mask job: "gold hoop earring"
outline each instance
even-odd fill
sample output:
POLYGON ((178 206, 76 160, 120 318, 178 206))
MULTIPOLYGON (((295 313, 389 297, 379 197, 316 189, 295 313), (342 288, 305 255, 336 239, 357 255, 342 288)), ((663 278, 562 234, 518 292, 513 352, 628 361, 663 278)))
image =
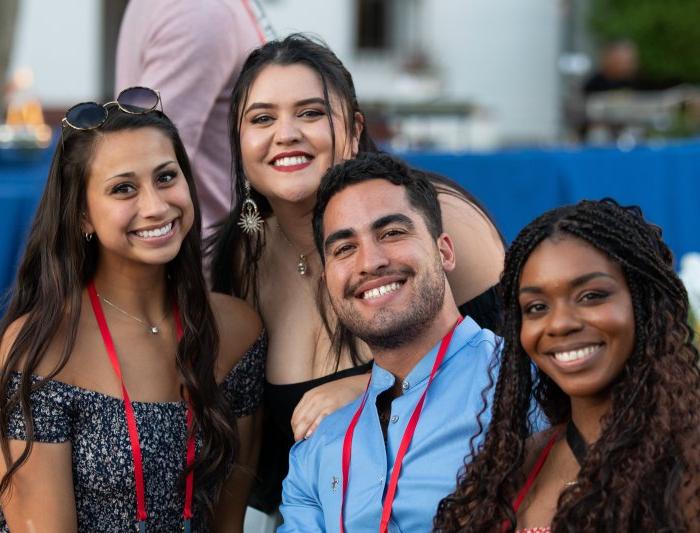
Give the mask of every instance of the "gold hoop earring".
POLYGON ((259 233, 262 229, 264 221, 261 216, 256 202, 252 198, 250 192, 250 183, 246 180, 244 185, 245 189, 245 197, 241 207, 241 211, 238 223, 237 223, 244 233, 251 235, 259 233))

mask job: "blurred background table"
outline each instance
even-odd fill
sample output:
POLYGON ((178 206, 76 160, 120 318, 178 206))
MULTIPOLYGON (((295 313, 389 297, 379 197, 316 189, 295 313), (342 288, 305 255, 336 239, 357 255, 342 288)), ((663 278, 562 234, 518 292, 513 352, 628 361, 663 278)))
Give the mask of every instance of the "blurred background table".
POLYGON ((17 150, 1 150, 0 155, 0 226, 5 228, 0 244, 0 291, 3 295, 13 280, 17 264, 23 252, 26 237, 35 211, 39 201, 48 172, 52 149, 35 152, 28 152, 17 150))
POLYGON ((669 144, 657 147, 641 146, 628 151, 611 148, 578 147, 565 149, 512 150, 481 154, 407 153, 401 155, 413 165, 438 172, 456 180, 479 199, 493 216, 509 243, 522 227, 538 215, 551 208, 587 199, 613 198, 623 204, 635 204, 640 206, 648 220, 662 227, 664 238, 678 259, 688 252, 700 252, 700 141, 669 144))
MULTIPOLYGON (((507 240, 511 241, 523 226, 545 210, 586 198, 597 199, 609 196, 624 204, 639 204, 648 219, 663 228, 664 237, 678 258, 687 253, 700 250, 700 141, 670 144, 658 147, 642 146, 625 152, 615 148, 595 148, 585 147, 551 149, 505 150, 488 153, 439 153, 415 152, 399 154, 413 165, 438 172, 455 179, 476 196, 493 216, 507 240)), ((0 223, 6 230, 0 245, 0 289, 3 293, 11 285, 33 215, 39 200, 50 162, 51 149, 27 159, 9 153, 0 155, 0 223)))

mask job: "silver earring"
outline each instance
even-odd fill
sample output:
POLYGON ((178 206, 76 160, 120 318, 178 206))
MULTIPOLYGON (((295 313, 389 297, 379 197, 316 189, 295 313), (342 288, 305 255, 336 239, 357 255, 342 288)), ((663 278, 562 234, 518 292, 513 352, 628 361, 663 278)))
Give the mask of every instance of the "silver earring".
POLYGON ((238 225, 243 231, 245 233, 250 235, 255 234, 261 231, 263 226, 264 221, 261 217, 257 204, 252 198, 250 194, 250 185, 247 179, 244 186, 245 188, 245 197, 241 209, 241 213, 239 218, 238 225))
POLYGON ((90 242, 91 241, 93 237, 93 233, 87 233, 87 231, 84 235, 86 242, 90 242))

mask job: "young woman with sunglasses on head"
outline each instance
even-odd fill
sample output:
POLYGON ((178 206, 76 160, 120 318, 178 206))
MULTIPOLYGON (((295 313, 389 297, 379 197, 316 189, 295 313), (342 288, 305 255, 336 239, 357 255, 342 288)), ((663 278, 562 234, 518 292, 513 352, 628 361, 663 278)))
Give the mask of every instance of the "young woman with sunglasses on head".
POLYGON ((434 530, 441 532, 517 531, 522 532, 696 532, 700 526, 700 379, 699 358, 688 323, 688 301, 686 291, 673 269, 671 252, 661 239, 661 230, 645 221, 638 207, 622 207, 610 200, 584 202, 547 212, 524 228, 507 252, 502 284, 505 305, 504 342, 491 416, 483 447, 472 451, 473 460, 459 477, 457 490, 440 503, 434 530), (552 428, 533 435, 529 414, 530 399, 535 399, 552 428))
POLYGON ((130 88, 108 105, 80 104, 68 112, 6 314, 1 323, 0 411, 2 462, 0 531, 25 532, 119 531, 241 531, 250 477, 244 466, 253 464, 253 414, 261 398, 265 340, 258 315, 243 301, 207 292, 201 270, 200 215, 188 158, 173 123, 156 108, 159 95, 148 88, 130 88))
MULTIPOLYGON (((370 358, 367 348, 336 329, 335 318, 330 311, 319 313, 320 260, 313 244, 311 215, 321 177, 334 164, 362 152, 377 151, 364 126, 351 75, 328 47, 297 33, 262 46, 247 58, 233 92, 230 119, 237 203, 215 238, 212 262, 212 279, 215 290, 249 299, 260 312, 271 340, 267 359, 266 420, 259 471, 262 482, 252 504, 269 512, 280 502, 281 483, 287 471, 288 451, 294 441, 309 435, 324 416, 360 395, 367 384, 370 358)), ((457 185, 436 175, 429 175, 439 189, 446 230, 452 235, 457 247, 457 269, 450 276, 451 287, 463 309, 484 327, 492 327, 498 321, 493 288, 502 267, 503 245, 496 228, 475 200, 457 185)))

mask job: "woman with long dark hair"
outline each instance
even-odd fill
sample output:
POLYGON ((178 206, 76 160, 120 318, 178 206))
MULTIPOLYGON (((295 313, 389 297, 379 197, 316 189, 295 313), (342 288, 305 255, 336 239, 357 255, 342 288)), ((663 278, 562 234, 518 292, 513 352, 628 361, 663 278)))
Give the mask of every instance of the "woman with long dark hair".
POLYGON ((673 269, 671 252, 661 239, 661 230, 645 221, 638 207, 622 207, 611 200, 587 201, 547 212, 522 230, 507 253, 501 284, 505 301, 504 344, 493 400, 492 416, 481 449, 473 450, 455 492, 441 502, 434 527, 438 532, 534 531, 577 532, 697 531, 700 524, 700 371, 689 325, 687 293, 673 269), (533 398, 552 427, 533 436, 531 407, 533 398))
MULTIPOLYGON (((294 441, 309 435, 325 415, 360 395, 367 383, 370 360, 369 351, 337 326, 333 312, 320 301, 324 313, 319 312, 320 259, 313 243, 311 216, 321 178, 333 164, 377 149, 366 131, 350 73, 330 49, 323 44, 302 35, 296 34, 268 43, 253 52, 246 61, 233 91, 230 122, 237 204, 217 234, 211 264, 214 290, 246 298, 258 308, 270 337, 267 365, 266 407, 268 412, 260 464, 262 481, 253 504, 270 512, 280 503, 282 478, 286 475, 289 449, 294 441)), ((439 189, 446 229, 456 242, 457 268, 449 277, 453 292, 468 313, 484 327, 493 327, 499 320, 492 287, 497 281, 503 258, 503 243, 497 230, 480 205, 458 185, 431 174, 439 189)))
POLYGON ((204 531, 224 525, 227 531, 240 531, 250 477, 244 466, 252 463, 252 415, 261 399, 265 342, 259 317, 244 301, 207 292, 201 269, 200 214, 187 155, 173 124, 157 107, 159 95, 146 87, 123 90, 116 102, 79 104, 68 111, 8 308, 0 326, 0 413, 2 461, 0 531, 156 531, 204 531))

